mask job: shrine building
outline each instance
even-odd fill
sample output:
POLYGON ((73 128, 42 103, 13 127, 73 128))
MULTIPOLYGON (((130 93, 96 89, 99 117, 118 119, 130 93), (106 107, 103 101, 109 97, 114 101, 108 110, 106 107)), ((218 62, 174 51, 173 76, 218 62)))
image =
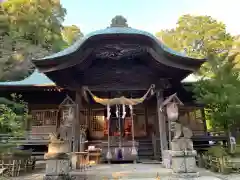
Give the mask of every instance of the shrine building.
POLYGON ((29 110, 33 117, 29 131, 29 138, 32 142, 32 146, 47 146, 48 142, 48 134, 52 132, 56 132, 59 127, 64 126, 64 119, 60 111, 59 106, 67 96, 74 101, 76 109, 75 117, 72 124, 73 151, 80 151, 79 138, 81 127, 87 129, 87 136, 88 146, 97 146, 104 142, 112 143, 108 139, 120 136, 121 146, 131 147, 133 139, 138 145, 137 149, 139 158, 157 158, 161 157, 161 149, 166 149, 171 135, 168 122, 165 117, 165 113, 160 111, 160 103, 169 96, 176 93, 177 97, 182 101, 184 105, 180 107, 180 114, 179 121, 184 124, 192 130, 194 135, 193 139, 199 140, 208 137, 204 115, 203 106, 196 104, 193 98, 193 94, 187 87, 194 83, 194 78, 191 80, 192 73, 198 70, 206 60, 191 58, 172 50, 165 45, 154 36, 147 32, 135 29, 123 27, 113 27, 93 32, 77 41, 71 46, 58 53, 39 59, 34 59, 33 62, 37 69, 28 77, 22 81, 12 82, 0 82, 0 89, 1 96, 9 97, 11 93, 20 93, 29 105, 29 110), (117 101, 113 104, 109 104, 114 99, 117 101), (131 103, 135 100, 139 103, 131 103))

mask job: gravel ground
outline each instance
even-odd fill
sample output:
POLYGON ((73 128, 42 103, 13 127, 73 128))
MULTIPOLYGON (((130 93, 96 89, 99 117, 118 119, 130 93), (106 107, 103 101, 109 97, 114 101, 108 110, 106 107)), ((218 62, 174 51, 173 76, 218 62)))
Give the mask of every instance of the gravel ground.
MULTIPOLYGON (((124 180, 125 179, 129 179, 133 180, 135 179, 156 180, 158 175, 161 179, 168 179, 167 177, 171 174, 171 170, 163 168, 158 164, 114 164, 110 165, 99 165, 91 168, 86 172, 84 174, 92 180, 110 179, 114 179, 114 177, 119 176, 123 177, 120 179, 124 180)), ((213 173, 204 169, 199 169, 199 172, 201 176, 202 177, 197 179, 201 180, 218 180, 216 179, 225 180, 240 180, 240 174, 223 175, 219 174, 213 173)), ((41 169, 43 170, 38 170, 38 171, 31 175, 27 175, 14 178, 7 178, 10 180, 42 180, 44 175, 45 170, 41 169)), ((84 173, 79 172, 80 171, 75 171, 70 173, 72 173, 72 175, 77 175, 75 176, 79 177, 84 173)))

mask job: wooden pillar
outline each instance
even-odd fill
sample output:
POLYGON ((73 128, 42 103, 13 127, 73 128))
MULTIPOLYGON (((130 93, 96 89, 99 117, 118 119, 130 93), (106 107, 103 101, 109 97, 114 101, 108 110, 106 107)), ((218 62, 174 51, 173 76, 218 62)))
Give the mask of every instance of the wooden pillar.
POLYGON ((206 119, 205 112, 204 108, 201 108, 202 122, 203 120, 204 130, 204 134, 207 135, 207 124, 206 119))
POLYGON ((159 130, 160 141, 161 153, 161 157, 163 157, 163 151, 168 149, 167 137, 166 132, 166 126, 165 117, 160 108, 161 107, 161 103, 164 101, 162 92, 161 91, 157 91, 156 93, 157 99, 157 112, 158 116, 159 130))
POLYGON ((28 116, 25 121, 24 127, 25 129, 25 133, 26 131, 25 137, 27 140, 31 138, 31 134, 32 126, 33 125, 31 120, 33 120, 29 117, 31 116, 28 116))
POLYGON ((145 120, 145 124, 146 136, 149 136, 148 121, 148 110, 146 106, 144 104, 144 110, 145 120))
POLYGON ((81 114, 80 109, 82 109, 82 96, 81 92, 76 91, 75 101, 76 105, 76 119, 75 117, 73 125, 74 133, 74 140, 73 151, 75 152, 79 152, 80 148, 80 121, 83 120, 82 113, 81 114))

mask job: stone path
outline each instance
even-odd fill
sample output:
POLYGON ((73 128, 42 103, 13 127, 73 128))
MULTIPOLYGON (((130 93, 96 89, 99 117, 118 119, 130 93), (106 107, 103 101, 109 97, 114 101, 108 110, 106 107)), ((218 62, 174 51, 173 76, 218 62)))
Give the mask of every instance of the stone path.
MULTIPOLYGON (((160 164, 113 164, 109 165, 99 165, 92 167, 86 172, 73 171, 71 174, 77 177, 82 180, 85 178, 79 178, 88 176, 88 180, 95 180, 108 179, 108 180, 117 178, 117 177, 122 179, 120 180, 125 180, 129 179, 134 180, 142 180, 140 179, 149 180, 156 180, 158 176, 161 179, 168 180, 168 178, 171 174, 171 170, 169 169, 162 168, 160 164)), ((215 174, 209 171, 203 169, 199 169, 199 172, 201 176, 202 177, 197 179, 202 180, 240 180, 240 174, 236 175, 225 175, 215 174)), ((44 172, 43 170, 41 171, 36 173, 32 175, 18 177, 16 178, 9 178, 9 180, 42 180, 43 178, 44 172)))

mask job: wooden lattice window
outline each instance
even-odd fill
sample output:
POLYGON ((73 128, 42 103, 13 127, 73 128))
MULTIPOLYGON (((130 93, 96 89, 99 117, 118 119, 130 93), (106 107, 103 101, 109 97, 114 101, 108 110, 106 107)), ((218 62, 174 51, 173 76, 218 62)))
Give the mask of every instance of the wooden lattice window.
POLYGON ((179 119, 183 124, 187 126, 192 130, 194 134, 197 134, 204 133, 204 118, 202 114, 201 108, 193 107, 182 107, 180 110, 180 115, 179 119))
POLYGON ((103 131, 104 129, 104 124, 105 118, 102 114, 102 116, 96 116, 98 115, 92 117, 92 128, 91 126, 92 130, 93 131, 103 131))
POLYGON ((56 125, 57 121, 58 114, 58 110, 52 109, 50 110, 32 110, 31 113, 33 121, 33 126, 51 126, 56 125))
POLYGON ((203 123, 203 119, 201 109, 196 109, 190 112, 189 113, 189 117, 191 122, 193 122, 193 121, 197 123, 203 123))
POLYGON ((90 115, 90 121, 89 123, 91 131, 103 131, 104 129, 105 118, 104 113, 104 109, 100 109, 102 110, 91 110, 90 115))

